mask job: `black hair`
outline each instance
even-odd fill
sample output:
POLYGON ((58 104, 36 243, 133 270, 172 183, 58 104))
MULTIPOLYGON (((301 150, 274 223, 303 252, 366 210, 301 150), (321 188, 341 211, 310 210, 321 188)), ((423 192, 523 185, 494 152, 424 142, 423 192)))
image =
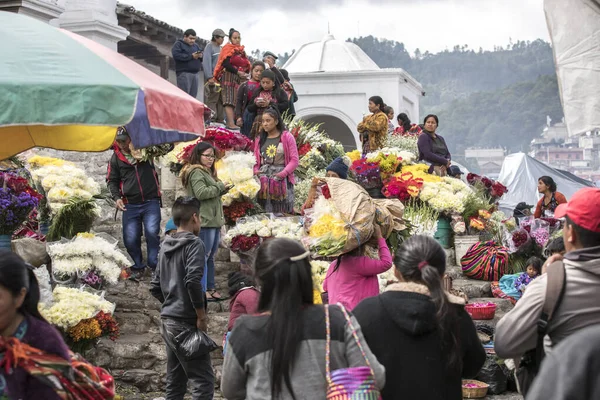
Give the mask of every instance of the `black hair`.
MULTIPOLYGON (((276 127, 279 131, 282 135, 286 128, 284 121, 277 107, 273 105, 267 107, 263 113, 263 117, 266 113, 278 121, 276 127)), ((259 148, 263 148, 262 147, 266 141, 268 135, 266 131, 261 127, 259 133, 259 148)))
POLYGON ((563 236, 552 239, 547 245, 545 251, 545 257, 549 257, 554 254, 566 252, 563 236))
POLYGON ((436 122, 437 127, 439 127, 439 119, 437 115, 433 114, 429 114, 424 118, 423 123, 423 128, 424 128, 426 123, 429 118, 434 118, 434 119, 436 122))
POLYGON ((555 182, 552 177, 548 176, 542 176, 537 180, 543 182, 549 189, 552 193, 556 192, 557 188, 557 186, 555 182))
POLYGON ((373 96, 369 98, 369 101, 372 102, 379 107, 380 111, 383 112, 386 106, 383 100, 380 96, 373 96))
POLYGON ((535 256, 533 256, 528 259, 526 263, 526 267, 530 266, 531 264, 539 276, 542 272, 543 261, 539 258, 535 256))
POLYGON ((183 223, 189 222, 192 218, 194 214, 199 215, 200 205, 201 205, 200 200, 194 197, 190 196, 185 196, 187 197, 179 196, 175 201, 172 208, 172 216, 174 224, 178 227, 183 223))
POLYGON ((290 80, 288 71, 285 69, 281 69, 279 70, 284 78, 285 81, 289 81, 290 80))
POLYGON ((572 226, 576 234, 577 239, 583 248, 589 248, 593 247, 600 246, 600 232, 594 232, 581 227, 573 222, 567 215, 565 218, 567 226, 572 226))
POLYGON ((303 338, 304 319, 303 314, 303 307, 313 305, 313 286, 311 271, 311 267, 308 256, 292 262, 291 257, 303 255, 306 251, 299 242, 284 238, 276 238, 265 242, 258 248, 255 264, 255 275, 261 287, 261 293, 258 308, 260 312, 270 312, 267 324, 267 339, 272 349, 270 364, 271 386, 271 398, 275 399, 280 397, 285 383, 292 398, 296 399, 291 382, 290 374, 297 356, 300 344, 303 338))
POLYGON ((387 115, 389 115, 390 112, 394 111, 392 107, 386 105, 384 108, 384 113, 387 115))
POLYGON ((258 60, 253 62, 251 68, 251 72, 256 66, 260 66, 264 69, 266 69, 265 63, 262 61, 258 60))
MULTIPOLYGON (((191 153, 189 160, 189 164, 194 165, 202 165, 201 160, 201 156, 206 150, 213 149, 216 158, 216 151, 215 147, 211 144, 207 142, 199 142, 194 148, 191 153)), ((213 163, 210 169, 213 176, 216 177, 215 163, 213 163)))
POLYGON ((230 297, 232 297, 240 290, 246 287, 251 287, 256 285, 254 278, 251 276, 238 271, 228 273, 228 292, 230 297))
POLYGON ((402 113, 398 114, 397 119, 398 123, 402 126, 405 132, 408 132, 411 128, 411 121, 407 114, 405 113, 402 113))
POLYGON ((228 35, 231 41, 231 38, 234 33, 237 33, 241 35, 239 31, 233 28, 232 27, 229 31, 229 35, 228 35))
POLYGON ((441 335, 443 352, 447 358, 447 368, 460 371, 462 367, 461 349, 454 327, 457 317, 454 308, 450 307, 447 296, 443 288, 442 281, 446 268, 446 253, 439 243, 434 239, 427 236, 417 235, 409 238, 398 248, 394 260, 395 267, 406 281, 424 284, 428 289, 437 311, 437 317, 439 329, 441 335))
POLYGON ((18 311, 36 318, 42 321, 45 321, 44 317, 39 313, 38 304, 40 300, 40 294, 39 285, 32 266, 28 264, 17 254, 7 250, 0 249, 0 285, 7 289, 14 297, 18 296, 24 287, 27 291, 24 300, 18 311))
POLYGON ((191 36, 197 36, 197 35, 194 29, 187 29, 184 33, 184 37, 191 36))

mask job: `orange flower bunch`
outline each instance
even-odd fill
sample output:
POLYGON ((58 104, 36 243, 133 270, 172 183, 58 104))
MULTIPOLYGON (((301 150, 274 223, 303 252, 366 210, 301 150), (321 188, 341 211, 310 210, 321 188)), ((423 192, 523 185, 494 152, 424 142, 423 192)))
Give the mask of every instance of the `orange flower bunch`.
POLYGON ((68 330, 68 334, 73 340, 73 342, 78 342, 82 340, 92 340, 97 338, 102 335, 102 330, 98 321, 96 318, 89 318, 81 321, 76 325, 68 330))

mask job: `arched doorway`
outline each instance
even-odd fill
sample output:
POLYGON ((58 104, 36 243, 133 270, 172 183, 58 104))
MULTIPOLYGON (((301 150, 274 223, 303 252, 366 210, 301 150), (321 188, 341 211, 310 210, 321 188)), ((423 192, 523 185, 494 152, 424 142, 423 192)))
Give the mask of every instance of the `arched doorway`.
POLYGON ((297 110, 297 116, 307 122, 313 124, 320 124, 323 131, 327 133, 330 138, 341 143, 346 151, 350 151, 359 148, 358 133, 356 130, 356 123, 346 114, 338 110, 326 107, 314 107, 297 110))
POLYGON ((345 151, 350 151, 357 148, 354 136, 352 132, 344 122, 335 117, 327 115, 319 115, 317 116, 313 116, 303 119, 307 122, 313 124, 321 124, 321 129, 326 132, 331 139, 338 141, 343 144, 345 151))

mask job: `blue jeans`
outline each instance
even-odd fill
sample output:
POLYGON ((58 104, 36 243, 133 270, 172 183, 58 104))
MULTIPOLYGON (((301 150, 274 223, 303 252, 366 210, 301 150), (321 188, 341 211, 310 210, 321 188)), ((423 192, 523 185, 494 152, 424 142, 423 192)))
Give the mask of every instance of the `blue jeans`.
POLYGON ((201 228, 199 235, 204 244, 205 250, 205 267, 202 282, 203 289, 206 291, 215 289, 215 273, 214 256, 216 255, 219 245, 221 228, 201 228))
POLYGON ((161 217, 160 203, 159 199, 153 199, 140 204, 126 204, 126 211, 123 212, 122 222, 123 226, 123 240, 128 253, 134 261, 133 269, 144 269, 144 265, 141 247, 142 227, 143 226, 147 247, 147 259, 148 267, 155 269, 157 265, 160 240, 159 237, 161 217))

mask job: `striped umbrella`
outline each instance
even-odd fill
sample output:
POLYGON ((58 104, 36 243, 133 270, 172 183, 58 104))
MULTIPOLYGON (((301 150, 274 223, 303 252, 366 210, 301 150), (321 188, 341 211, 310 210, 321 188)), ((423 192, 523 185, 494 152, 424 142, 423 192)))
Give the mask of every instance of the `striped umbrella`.
POLYGON ((0 110, 0 161, 35 146, 78 151, 104 151, 113 144, 117 126, 126 126, 135 147, 140 148, 158 144, 193 140, 204 133, 204 105, 167 81, 133 61, 102 45, 71 32, 55 28, 36 19, 9 12, 0 12, 0 110))

